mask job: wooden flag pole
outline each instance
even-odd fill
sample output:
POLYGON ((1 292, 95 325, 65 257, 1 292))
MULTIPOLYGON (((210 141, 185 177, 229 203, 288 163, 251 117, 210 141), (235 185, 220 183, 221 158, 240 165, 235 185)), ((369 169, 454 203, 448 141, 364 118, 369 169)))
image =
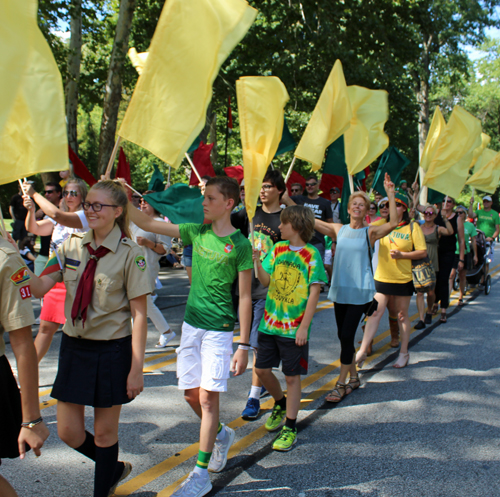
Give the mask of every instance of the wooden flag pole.
POLYGON ((171 167, 169 164, 168 174, 167 185, 170 186, 171 171, 171 167))
POLYGON ((2 211, 0 206, 0 216, 1 224, 2 236, 6 241, 7 239, 7 232, 2 211))
POLYGON ((189 163, 192 169, 195 173, 198 178, 198 179, 201 184, 202 180, 202 179, 199 173, 193 163, 191 159, 187 153, 185 153, 185 156, 189 163))
POLYGON ((420 171, 420 168, 417 168, 417 173, 414 181, 412 185, 411 186, 418 180, 420 171))
POLYGON ((350 189, 351 194, 354 193, 354 186, 353 175, 348 174, 349 179, 349 183, 350 189))
MULTIPOLYGON (((254 222, 252 219, 252 221, 250 224, 250 230, 251 238, 252 250, 256 249, 255 248, 254 226, 254 222)), ((255 278, 258 278, 258 269, 257 262, 258 261, 254 260, 254 264, 255 278)))
POLYGON ((294 156, 288 171, 285 180, 285 184, 287 183, 291 175, 296 159, 296 157, 294 156))
POLYGON ((127 187, 132 191, 137 194, 141 196, 142 199, 143 195, 141 194, 127 183, 125 181, 124 185, 127 187))
POLYGON ((109 179, 110 177, 111 172, 113 168, 114 163, 121 140, 121 136, 118 136, 117 141, 116 139, 115 144, 110 158, 106 169, 105 175, 104 175, 106 179, 109 179))

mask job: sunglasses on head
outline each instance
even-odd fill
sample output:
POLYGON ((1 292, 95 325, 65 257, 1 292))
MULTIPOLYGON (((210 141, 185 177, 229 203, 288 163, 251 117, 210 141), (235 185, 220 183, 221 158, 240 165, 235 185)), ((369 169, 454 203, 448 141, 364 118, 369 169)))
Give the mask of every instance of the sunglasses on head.
POLYGON ((69 196, 73 197, 77 197, 79 194, 79 192, 74 190, 69 190, 71 191, 64 191, 63 193, 63 197, 69 196))

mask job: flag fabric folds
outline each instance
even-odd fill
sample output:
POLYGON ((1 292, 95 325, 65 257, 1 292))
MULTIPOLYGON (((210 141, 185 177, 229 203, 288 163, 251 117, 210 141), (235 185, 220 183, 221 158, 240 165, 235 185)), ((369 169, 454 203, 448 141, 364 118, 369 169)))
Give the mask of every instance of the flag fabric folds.
POLYGON ((147 62, 139 79, 117 135, 148 150, 174 168, 178 168, 187 150, 202 130, 205 122, 206 113, 212 94, 212 86, 222 64, 236 45, 244 36, 254 21, 257 11, 249 6, 245 0, 170 0, 165 3, 148 52, 147 62))
POLYGON ((337 60, 334 65, 320 96, 304 133, 294 154, 296 157, 311 163, 313 171, 319 170, 323 162, 326 149, 349 128, 352 116, 351 104, 341 62, 337 60))
POLYGON ((154 166, 154 171, 148 184, 148 190, 152 190, 156 192, 160 192, 164 191, 165 187, 165 182, 164 178, 157 165, 155 163, 154 166))
POLYGON ((68 147, 66 129, 63 86, 60 74, 49 45, 37 25, 37 2, 33 0, 22 2, 0 0, 0 37, 0 75, 2 82, 2 91, 0 95, 0 185, 37 173, 64 170, 68 168, 68 147), (18 24, 11 25, 14 20, 18 24))
POLYGON ((500 154, 490 149, 485 149, 480 156, 475 165, 473 174, 469 178, 466 183, 467 184, 480 190, 488 193, 493 194, 498 186, 500 179, 500 154))
POLYGON ((225 174, 229 177, 236 179, 240 185, 242 181, 244 176, 243 168, 240 164, 236 166, 232 166, 226 167, 224 169, 225 174))
POLYGON ((434 114, 424 147, 420 161, 420 167, 425 171, 427 171, 430 163, 436 151, 440 137, 446 127, 446 123, 439 107, 437 107, 434 114))
POLYGON ((388 93, 383 90, 372 90, 358 86, 349 86, 348 90, 352 111, 351 125, 344 134, 344 150, 348 173, 354 175, 362 171, 374 161, 388 147, 389 139, 384 130, 384 125, 388 118, 389 113, 388 100, 388 93))
POLYGON ((144 195, 144 199, 155 209, 170 220, 173 224, 192 223, 202 224, 204 220, 204 215, 202 203, 204 199, 199 188, 191 188, 187 185, 181 183, 177 183, 162 191, 144 195))
POLYGON ((459 106, 455 106, 449 121, 440 137, 436 150, 423 179, 423 184, 446 195, 455 197, 459 196, 467 179, 474 155, 475 149, 481 146, 481 122, 459 106))
POLYGON ((285 117, 283 125, 282 137, 275 155, 275 157, 282 154, 295 149, 296 143, 294 138, 289 129, 285 117))
POLYGON ((247 214, 250 222, 253 218, 263 179, 269 165, 277 150, 282 136, 284 117, 284 108, 289 98, 287 90, 279 78, 272 76, 254 77, 244 77, 237 80, 236 85, 240 128, 243 156, 245 188, 245 205, 247 214))
POLYGON ((372 183, 372 188, 380 193, 385 193, 384 183, 385 173, 388 173, 392 181, 395 185, 399 184, 403 170, 410 164, 410 160, 405 157, 397 148, 390 146, 383 154, 381 158, 372 183))
POLYGON ((73 166, 73 171, 76 176, 82 179, 90 186, 92 186, 97 183, 97 181, 87 168, 85 165, 68 144, 69 161, 70 160, 73 166))
POLYGON ((134 47, 129 49, 128 54, 127 54, 132 64, 138 73, 140 75, 141 75, 146 65, 148 57, 148 52, 138 53, 134 47))
MULTIPOLYGON (((199 146, 193 154, 193 163, 201 177, 206 176, 215 177, 216 175, 213 167, 211 162, 210 155, 213 148, 215 144, 204 144, 202 141, 199 146)), ((189 185, 199 185, 199 179, 192 169, 189 185)))

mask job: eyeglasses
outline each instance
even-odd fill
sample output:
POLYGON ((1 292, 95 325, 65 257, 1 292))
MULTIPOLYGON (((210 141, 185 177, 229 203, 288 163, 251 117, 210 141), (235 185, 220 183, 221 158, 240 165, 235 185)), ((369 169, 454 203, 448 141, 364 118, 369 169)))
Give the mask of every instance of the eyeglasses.
POLYGON ((297 188, 293 189, 291 189, 291 192, 294 193, 300 193, 301 190, 297 188))
POLYGON ((45 195, 50 194, 52 194, 56 192, 56 190, 45 190, 44 193, 45 195))
POLYGON ((377 208, 373 206, 370 206, 370 210, 376 210, 377 208))
POLYGON ((73 190, 69 191, 65 191, 62 193, 63 197, 69 196, 73 197, 77 197, 80 193, 80 192, 73 190))
POLYGON ((454 201, 450 199, 446 199, 444 202, 444 203, 451 204, 454 202, 454 201))
POLYGON ((88 211, 91 207, 94 212, 100 212, 102 209, 102 207, 113 207, 115 208, 119 206, 115 205, 107 204, 95 203, 83 202, 82 204, 84 211, 88 211))
POLYGON ((425 210, 424 215, 429 216, 434 215, 434 212, 432 211, 426 211, 425 210))
POLYGON ((406 209, 407 207, 407 206, 401 203, 397 202, 396 205, 396 207, 401 207, 406 209))
POLYGON ((463 211, 457 211, 457 214, 461 215, 465 215, 466 213, 463 211))
POLYGON ((243 188, 242 186, 240 189, 240 192, 245 190, 244 186, 243 188))
POLYGON ((317 182, 312 182, 314 183, 305 183, 306 187, 309 187, 317 185, 317 182))
POLYGON ((268 191, 274 187, 274 185, 267 184, 263 184, 261 187, 264 191, 268 191))
POLYGON ((131 197, 134 199, 141 199, 143 198, 139 195, 134 195, 134 193, 131 197))
POLYGON ((384 204, 380 204, 379 207, 381 209, 389 208, 389 203, 382 203, 384 204))

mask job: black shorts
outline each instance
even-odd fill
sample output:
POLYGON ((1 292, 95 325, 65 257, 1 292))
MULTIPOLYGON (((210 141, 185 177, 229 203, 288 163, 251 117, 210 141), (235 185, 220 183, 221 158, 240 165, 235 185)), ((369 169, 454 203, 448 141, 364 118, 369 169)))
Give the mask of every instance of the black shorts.
MULTIPOLYGON (((22 417, 22 412, 20 392, 8 361, 3 355, 0 359, 0 397, 1 401, 0 406, 0 458, 14 458, 19 457, 18 440, 21 427, 22 417)), ((26 450, 31 449, 26 444, 26 450)))
POLYGON ((255 367, 259 369, 267 369, 279 366, 280 362, 282 363, 282 372, 287 376, 305 375, 308 371, 308 359, 309 341, 303 346, 297 346, 294 338, 288 338, 269 334, 259 331, 258 340, 258 352, 255 367))
POLYGON ((413 280, 406 283, 390 283, 382 282, 375 280, 375 284, 376 292, 386 295, 395 296, 412 296, 415 290, 414 291, 413 280))
POLYGON ((132 355, 131 336, 109 341, 88 340, 71 337, 63 333, 61 344, 58 369, 51 396, 61 401, 100 408, 107 408, 117 405, 125 404, 131 401, 127 395, 127 379, 131 367, 132 355))
MULTIPOLYGON (((464 269, 469 270, 473 268, 473 254, 474 253, 470 252, 469 253, 464 255, 464 269)), ((455 256, 452 267, 454 269, 458 269, 458 266, 460 258, 459 254, 455 254, 455 256)))

